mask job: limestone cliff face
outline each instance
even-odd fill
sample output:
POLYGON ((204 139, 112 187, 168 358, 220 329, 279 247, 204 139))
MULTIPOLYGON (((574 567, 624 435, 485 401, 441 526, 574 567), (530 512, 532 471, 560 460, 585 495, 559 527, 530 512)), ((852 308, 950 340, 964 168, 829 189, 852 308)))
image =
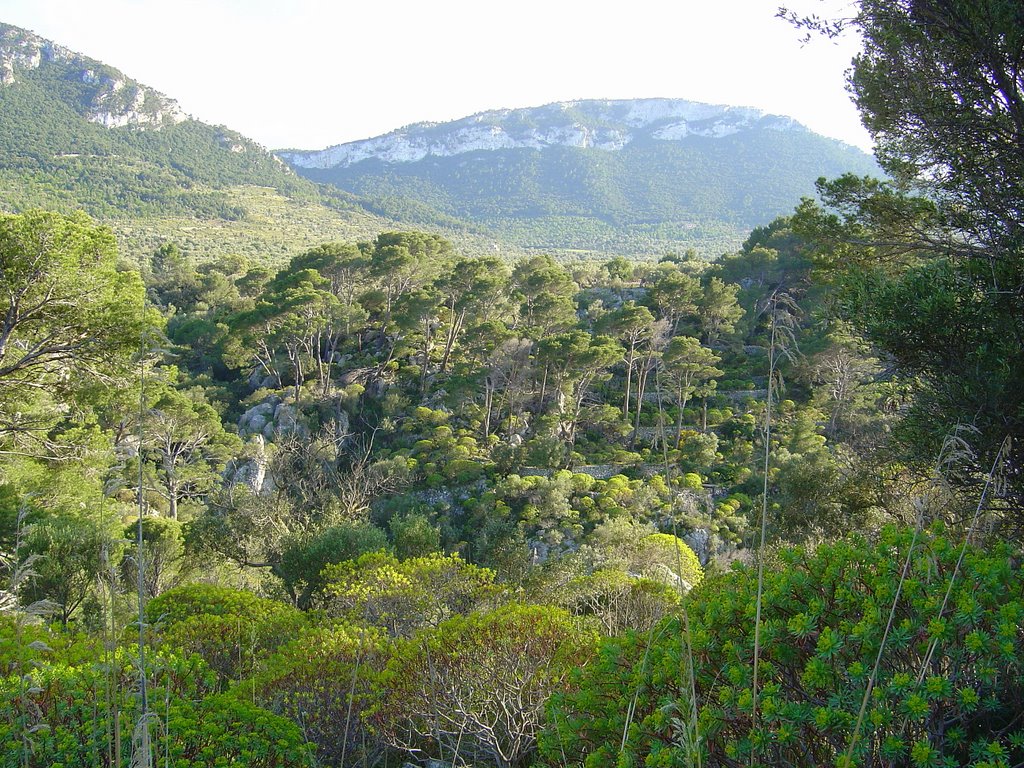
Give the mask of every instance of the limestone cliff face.
POLYGON ((766 114, 756 109, 703 104, 679 99, 639 99, 635 100, 592 100, 555 103, 533 109, 493 110, 445 124, 419 123, 370 139, 337 145, 320 151, 284 151, 277 153, 292 165, 304 168, 344 168, 368 159, 375 159, 390 164, 413 163, 428 157, 446 157, 478 151, 558 147, 594 148, 614 153, 632 143, 645 140, 678 141, 690 136, 720 138, 755 128, 785 131, 806 131, 804 127, 792 119, 766 114))
POLYGON ((0 23, 0 87, 12 87, 29 74, 41 74, 62 79, 75 86, 78 96, 77 108, 90 121, 110 128, 131 126, 146 128, 157 128, 189 119, 174 100, 127 77, 117 70, 17 27, 0 23))

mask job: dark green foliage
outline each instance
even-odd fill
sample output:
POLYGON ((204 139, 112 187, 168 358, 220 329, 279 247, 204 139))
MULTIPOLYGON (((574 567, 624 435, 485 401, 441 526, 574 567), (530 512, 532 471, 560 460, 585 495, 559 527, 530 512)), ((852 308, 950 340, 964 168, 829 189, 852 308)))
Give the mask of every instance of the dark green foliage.
MULTIPOLYGON (((0 678, 0 762, 9 766, 83 768, 115 765, 114 755, 121 754, 125 765, 132 752, 133 727, 137 711, 134 688, 137 682, 129 649, 108 654, 100 663, 95 646, 89 659, 63 654, 22 675, 14 674, 0 678)), ((159 702, 160 728, 155 719, 150 725, 155 756, 177 768, 191 768, 199 758, 204 765, 214 754, 244 766, 306 766, 301 739, 294 725, 249 705, 230 704, 222 699, 208 699, 215 680, 201 660, 169 654, 151 655, 148 673, 151 701, 159 702), (226 744, 223 740, 228 727, 240 737, 226 744)))
MULTIPOLYGON (((1024 298, 1011 292, 992 293, 983 286, 991 280, 991 269, 981 264, 958 267, 943 260, 913 268, 893 279, 872 272, 852 277, 847 284, 850 316, 857 317, 868 338, 901 363, 903 377, 916 383, 918 392, 912 411, 899 432, 907 452, 921 462, 925 451, 938 449, 954 422, 967 422, 979 432, 968 440, 990 463, 1005 437, 1014 439, 1014 462, 1019 440, 1024 434, 1024 390, 1018 385, 1024 378, 1024 354, 1020 343, 1024 336, 1024 298)), ((1000 279, 1017 280, 1013 273, 999 269, 1000 279)))
POLYGON ((252 768, 309 768, 317 763, 298 723, 260 708, 235 696, 221 694, 206 698, 196 705, 187 705, 169 709, 168 732, 182 734, 166 751, 173 768, 193 768, 199 765, 216 765, 221 762, 252 768))
POLYGON ((42 455, 55 451, 57 441, 48 438, 57 414, 68 408, 88 409, 95 385, 122 384, 130 369, 130 359, 145 332, 150 332, 163 323, 142 307, 143 287, 137 273, 119 268, 114 238, 108 229, 96 225, 81 212, 67 216, 35 210, 22 215, 0 215, 0 282, 5 286, 0 311, 0 448, 42 455))
MULTIPOLYGON (((172 658, 161 659, 162 668, 154 674, 154 693, 160 700, 169 695, 168 704, 160 711, 162 726, 152 725, 154 757, 157 763, 177 768, 216 765, 219 761, 247 768, 305 768, 313 763, 297 724, 227 695, 208 696, 193 703, 190 698, 197 695, 196 679, 201 679, 201 669, 172 658)), ((3 764, 31 768, 94 768, 113 765, 112 725, 104 696, 108 682, 98 667, 52 667, 31 676, 32 692, 24 692, 19 678, 9 677, 0 682, 0 739, 3 764), (31 712, 29 721, 23 718, 24 712, 31 712)), ((132 754, 132 722, 131 678, 121 679, 121 706, 128 721, 122 724, 120 753, 126 757, 132 754)), ((120 669, 130 671, 127 662, 120 669)))
MULTIPOLYGON (((155 597, 185 581, 198 567, 198 563, 185 553, 181 524, 173 519, 149 516, 142 520, 142 530, 144 561, 144 587, 147 597, 155 597)), ((121 566, 123 581, 130 590, 136 588, 137 566, 134 557, 123 559, 121 566)), ((123 538, 128 542, 137 536, 137 522, 124 528, 123 538)))
POLYGON ((400 560, 418 557, 425 557, 440 551, 441 547, 440 538, 440 531, 425 514, 410 513, 400 516, 396 516, 391 519, 390 526, 395 552, 400 560))
POLYGON ((65 627, 91 593, 104 568, 103 554, 105 549, 115 562, 122 543, 114 539, 110 530, 106 530, 96 520, 72 514, 64 514, 48 518, 33 525, 24 542, 22 557, 37 556, 31 567, 35 575, 28 583, 24 593, 26 601, 48 600, 54 604, 55 615, 65 627))
MULTIPOLYGON (((858 539, 826 545, 812 553, 799 549, 782 551, 765 580, 758 727, 751 731, 751 670, 756 573, 747 567, 705 582, 687 601, 696 680, 698 727, 703 766, 747 764, 752 748, 757 750, 755 765, 821 766, 835 764, 848 747, 866 685, 873 669, 913 533, 889 528, 874 543, 858 539)), ((1019 624, 1024 616, 1024 581, 1008 547, 968 548, 947 603, 943 603, 961 551, 941 529, 921 532, 896 610, 854 756, 856 764, 988 764, 974 761, 1006 755, 1012 763, 1021 759, 1020 726, 1014 721, 1024 705, 1024 689, 1017 671, 1024 657, 1019 624)), ((580 691, 553 699, 542 749, 550 765, 562 765, 562 750, 589 766, 612 764, 627 733, 621 764, 685 765, 693 755, 685 639, 675 618, 648 635, 632 634, 604 643, 597 661, 579 677, 580 691), (640 691, 628 724, 629 702, 640 691)))
POLYGON ((848 317, 881 350, 892 357, 916 395, 902 438, 906 456, 917 464, 930 465, 943 438, 958 424, 969 424, 976 432, 965 439, 975 455, 974 470, 988 471, 1007 437, 1014 442, 1008 453, 1010 488, 1019 509, 1024 493, 1020 484, 1022 413, 1020 378, 1024 369, 1024 290, 1024 243, 1021 145, 1024 140, 1024 89, 1021 5, 1011 0, 898 2, 864 0, 846 22, 826 23, 816 19, 794 19, 797 24, 832 34, 847 23, 859 30, 865 42, 850 74, 850 86, 865 123, 874 137, 879 161, 894 181, 890 185, 849 175, 820 186, 825 211, 806 201, 797 218, 803 231, 820 244, 830 270, 847 285, 848 317))
POLYGON ((864 34, 864 45, 851 73, 850 86, 866 125, 872 133, 880 162, 897 180, 917 182, 936 192, 941 214, 949 223, 977 237, 985 246, 1018 250, 1021 246, 1021 202, 1024 197, 1024 166, 1019 149, 1024 132, 1024 73, 1024 9, 1012 0, 897 2, 864 0, 853 22, 864 34))
POLYGON ((297 608, 305 609, 321 596, 326 583, 323 573, 326 566, 357 558, 363 554, 383 549, 388 541, 382 530, 368 523, 343 523, 325 529, 311 536, 297 537, 285 542, 273 571, 280 579, 297 608))
MULTIPOLYGON (((991 261, 981 253, 961 252, 956 248, 938 248, 930 241, 962 237, 940 221, 934 203, 926 199, 910 197, 889 185, 846 177, 820 186, 827 209, 806 201, 793 221, 803 234, 819 244, 819 259, 839 288, 837 305, 842 316, 879 350, 897 364, 896 386, 905 388, 910 406, 896 433, 903 459, 920 467, 931 467, 946 437, 958 423, 970 425, 971 433, 962 432, 974 454, 974 470, 990 468, 1004 440, 1021 434, 1021 388, 1016 385, 1024 371, 1021 342, 1024 301, 1016 288, 1020 283, 1021 260, 1018 247, 994 246, 991 261), (919 241, 918 231, 930 233, 919 241)), ((1016 495, 1021 494, 1015 479, 1010 481, 1016 495)), ((1011 452, 1013 465, 1020 460, 1011 452)))

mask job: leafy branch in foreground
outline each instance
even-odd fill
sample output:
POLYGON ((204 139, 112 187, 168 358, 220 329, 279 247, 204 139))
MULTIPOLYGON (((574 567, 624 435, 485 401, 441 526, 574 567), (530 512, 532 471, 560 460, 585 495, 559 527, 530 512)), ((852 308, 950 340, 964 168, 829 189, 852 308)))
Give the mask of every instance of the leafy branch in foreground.
POLYGON ((80 405, 90 383, 99 383, 107 387, 123 385, 130 372, 130 362, 144 327, 159 324, 155 314, 141 313, 143 287, 138 272, 119 269, 114 238, 108 229, 96 226, 83 214, 68 216, 34 210, 22 215, 0 215, 0 454, 26 452, 38 455, 52 453, 57 446, 47 433, 59 416, 80 405))

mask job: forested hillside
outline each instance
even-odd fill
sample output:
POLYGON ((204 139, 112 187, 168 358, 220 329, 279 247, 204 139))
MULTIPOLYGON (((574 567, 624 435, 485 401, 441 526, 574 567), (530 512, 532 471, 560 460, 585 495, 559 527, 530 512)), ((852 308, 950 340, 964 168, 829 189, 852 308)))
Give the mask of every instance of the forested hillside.
POLYGON ((503 243, 532 251, 607 258, 612 255, 656 257, 666 252, 693 249, 712 256, 735 250, 750 230, 790 211, 818 177, 879 172, 871 158, 859 150, 811 132, 790 119, 741 108, 708 105, 670 99, 564 102, 531 109, 490 111, 449 123, 412 125, 386 135, 314 152, 291 150, 276 153, 301 174, 358 196, 373 210, 396 220, 426 226, 452 219, 466 221, 503 243))
POLYGON ((298 178, 263 148, 231 129, 209 125, 187 117, 174 101, 98 61, 73 52, 16 27, 0 23, 0 176, 2 208, 9 211, 43 208, 65 211, 82 210, 114 227, 126 252, 135 257, 171 238, 197 253, 244 254, 263 260, 284 261, 291 250, 330 238, 364 236, 386 225, 348 196, 298 178))
POLYGON ((113 231, 86 214, 32 209, 0 216, 0 765, 81 767, 544 766, 1019 766, 1024 760, 1024 575, 1021 570, 1024 290, 1021 226, 1024 129, 1024 12, 1016 3, 860 2, 851 20, 790 19, 811 35, 853 25, 865 41, 849 81, 889 180, 848 175, 818 184, 818 196, 751 232, 738 250, 711 263, 688 252, 644 260, 469 256, 440 234, 403 229, 299 248, 277 263, 159 244, 139 264, 119 253, 113 231))
MULTIPOLYGON (((879 515, 882 502, 859 479, 854 456, 875 441, 887 419, 876 417, 875 361, 856 352, 841 327, 817 330, 806 280, 811 265, 785 219, 755 233, 743 251, 715 267, 683 258, 638 266, 625 260, 564 265, 544 256, 515 263, 460 256, 443 238, 419 233, 386 233, 367 243, 326 245, 295 257, 283 270, 239 270, 238 262, 191 263, 172 245, 155 252, 144 286, 133 271, 118 271, 110 235, 86 220, 34 212, 4 220, 9 283, 38 314, 14 317, 5 365, 3 426, 8 534, 18 562, 35 571, 23 594, 60 605, 53 618, 87 644, 131 636, 132 516, 141 511, 153 648, 176 654, 198 652, 218 678, 210 692, 254 685, 268 653, 287 641, 332 643, 330 653, 374 653, 383 667, 391 654, 417 652, 392 640, 432 630, 442 642, 479 642, 477 620, 510 649, 537 642, 535 664, 550 668, 555 652, 563 669, 539 690, 549 692, 594 645, 596 634, 654 627, 703 576, 703 565, 745 556, 762 481, 763 421, 769 365, 788 348, 795 354, 785 370, 792 390, 776 408, 774 437, 779 466, 770 491, 786 514, 771 532, 776 541, 832 536, 879 515), (236 628, 217 641, 209 611, 235 610, 256 644, 246 652, 236 628), (830 359, 858 365, 841 398, 831 394, 830 359), (23 253, 40 241, 54 243, 42 259, 22 268, 23 253), (771 324, 781 323, 795 336, 771 346, 771 324), (279 599, 254 603, 242 587, 279 599), (547 640, 518 637, 535 625, 547 640), (21 351, 35 338, 35 357, 21 351)), ((383 755, 404 747, 404 711, 395 711, 359 743, 383 755)), ((515 724, 519 763, 531 753, 540 708, 515 724)), ((337 709, 326 712, 317 746, 326 761, 339 738, 337 709)), ((355 657, 349 658, 331 707, 343 707, 355 657)), ((280 714, 295 714, 277 700, 279 680, 260 701, 280 714)), ((114 748, 109 735, 92 745, 95 755, 114 748)), ((424 679, 394 679, 392 685, 419 686, 424 679)), ((481 733, 480 754, 497 748, 481 733)), ((412 673, 419 661, 391 662, 412 673)))
MULTIPOLYGON (((535 253, 606 258, 616 255, 654 257, 669 251, 695 249, 708 258, 736 249, 751 228, 789 211, 818 177, 878 170, 864 152, 814 134, 788 119, 741 108, 716 107, 666 99, 578 103, 467 118, 480 131, 524 130, 561 135, 569 118, 572 130, 622 135, 620 151, 555 143, 543 148, 467 152, 395 164, 373 156, 346 167, 308 167, 305 158, 323 153, 279 152, 314 184, 239 132, 190 118, 170 99, 110 66, 13 26, 0 24, 0 205, 5 210, 83 210, 113 228, 125 255, 138 260, 170 240, 197 257, 232 255, 282 265, 295 251, 333 240, 369 238, 395 224, 441 234, 471 255, 499 253, 508 258, 535 253)), ((414 126, 396 133, 415 142, 450 142, 453 126, 414 126)))

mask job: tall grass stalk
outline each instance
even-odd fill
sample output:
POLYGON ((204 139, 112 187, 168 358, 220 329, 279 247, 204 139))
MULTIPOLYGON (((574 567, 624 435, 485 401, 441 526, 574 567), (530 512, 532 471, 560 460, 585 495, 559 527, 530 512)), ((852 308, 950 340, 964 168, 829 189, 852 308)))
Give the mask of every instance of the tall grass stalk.
MULTIPOLYGON (((149 727, 150 713, 149 708, 145 646, 146 642, 145 605, 145 562, 143 528, 145 512, 144 485, 144 452, 146 401, 146 362, 148 346, 145 329, 140 342, 139 366, 140 386, 137 436, 138 440, 138 466, 136 543, 137 578, 136 582, 138 609, 138 648, 140 713, 133 734, 133 753, 131 763, 132 768, 152 768, 152 749, 149 727)), ((143 295, 142 313, 146 312, 146 301, 143 295)))
POLYGON ((752 672, 751 744, 750 765, 754 765, 757 753, 757 740, 758 697, 760 665, 765 552, 768 526, 768 498, 773 414, 772 410, 773 392, 778 375, 779 356, 791 357, 796 348, 794 327, 798 308, 789 295, 776 290, 772 294, 768 302, 770 323, 769 362, 766 392, 766 403, 764 436, 763 484, 759 539, 757 550, 757 588, 755 610, 754 646, 752 672))
MULTIPOLYGON (((22 632, 26 624, 54 613, 57 606, 48 600, 37 601, 25 607, 19 606, 19 594, 23 586, 36 576, 34 565, 42 556, 33 553, 22 560, 21 553, 28 528, 25 523, 28 512, 27 503, 22 503, 17 514, 14 547, 10 555, 0 552, 0 569, 10 572, 6 583, 0 590, 0 612, 13 614, 16 647, 20 649, 23 639, 22 632)), ((19 686, 14 724, 21 742, 20 763, 24 768, 28 768, 32 752, 32 735, 49 727, 41 720, 42 712, 29 696, 38 690, 32 685, 31 673, 22 667, 21 659, 16 653, 11 670, 3 670, 4 674, 17 673, 19 686), (36 722, 30 725, 30 707, 34 710, 32 714, 36 722)), ((40 641, 34 641, 28 647, 38 650, 50 650, 40 641)))
POLYGON ((345 765, 345 759, 347 750, 354 705, 356 689, 361 662, 362 660, 365 637, 361 633, 359 647, 354 665, 349 688, 341 757, 340 761, 340 765, 345 765))
MULTIPOLYGON (((1001 469, 1005 462, 1007 454, 1011 446, 1011 439, 1008 435, 1003 441, 987 476, 970 524, 964 538, 957 560, 941 605, 938 612, 938 619, 943 616, 950 600, 954 585, 958 577, 970 542, 976 530, 982 512, 985 508, 988 497, 994 486, 1001 477, 1001 469)), ((931 641, 927 652, 922 662, 917 678, 917 684, 921 685, 938 643, 939 639, 936 635, 931 641)))

